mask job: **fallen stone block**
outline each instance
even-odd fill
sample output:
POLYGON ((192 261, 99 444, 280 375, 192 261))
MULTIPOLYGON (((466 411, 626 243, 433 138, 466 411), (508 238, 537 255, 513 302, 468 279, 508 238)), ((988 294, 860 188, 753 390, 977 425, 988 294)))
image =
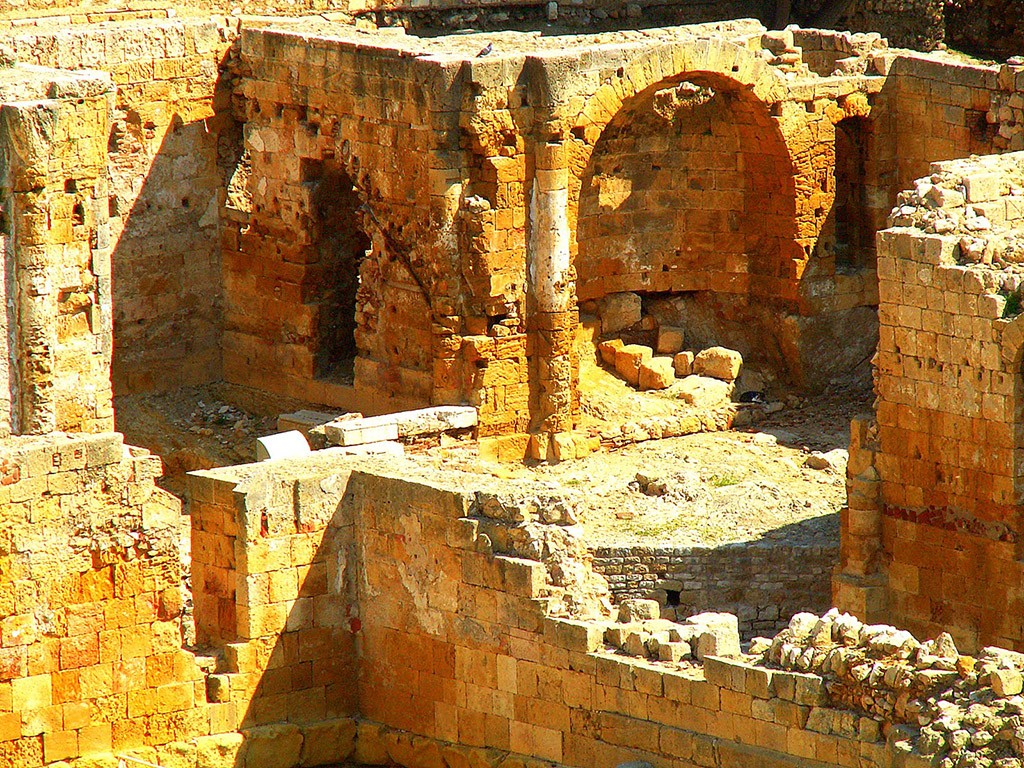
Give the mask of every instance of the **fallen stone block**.
POLYGON ((346 446, 358 445, 368 443, 397 440, 399 436, 398 426, 392 414, 384 416, 370 417, 348 421, 333 422, 324 426, 328 442, 333 445, 346 446))
POLYGON ((452 430, 473 428, 477 423, 477 409, 471 406, 439 406, 417 410, 401 412, 389 415, 395 420, 400 438, 442 433, 452 430))
POLYGON ((1005 697, 1019 695, 1024 689, 1024 680, 1019 670, 999 668, 990 673, 990 684, 993 690, 998 697, 1005 697))
POLYGON ((639 345, 625 345, 616 352, 615 366, 617 374, 633 386, 639 386, 639 371, 642 362, 652 358, 653 352, 650 347, 639 345))
POLYGON ((657 354, 667 354, 671 355, 680 352, 684 343, 684 332, 682 328, 671 326, 659 326, 656 347, 657 354))
POLYGON ((678 398, 689 405, 699 408, 713 408, 728 402, 731 398, 733 387, 731 383, 717 379, 694 375, 683 378, 678 393, 678 398))
POLYGON ((601 299, 599 303, 598 313, 601 321, 601 330, 603 334, 613 333, 629 327, 641 321, 642 307, 641 297, 637 294, 630 292, 623 292, 608 295, 601 299))
POLYGON ((678 662, 684 659, 692 658, 692 650, 689 643, 681 641, 671 641, 667 643, 661 643, 658 648, 658 656, 660 661, 678 662))
POLYGON ((675 374, 672 357, 653 357, 652 359, 641 362, 638 380, 639 388, 643 390, 659 390, 669 388, 675 381, 675 374))
POLYGON ((677 352, 673 359, 673 363, 676 376, 681 378, 691 375, 693 371, 694 353, 690 351, 677 352))
POLYGON ((628 599, 619 602, 619 608, 618 621, 624 623, 656 619, 660 618, 660 607, 656 600, 642 599, 628 599))
POLYGON ((310 447, 304 435, 296 430, 257 438, 256 455, 257 461, 265 461, 274 459, 293 458, 311 453, 310 447))
POLYGON ((623 348, 624 344, 620 339, 614 339, 601 342, 598 346, 598 350, 602 363, 610 366, 614 366, 616 361, 616 355, 617 351, 623 348))
POLYGON ((695 652, 696 658, 702 659, 706 656, 736 656, 740 654, 740 645, 737 616, 727 613, 708 612, 689 617, 685 620, 684 624, 696 628, 700 633, 697 637, 695 652))
POLYGON ((738 377, 742 366, 742 357, 739 352, 722 347, 710 347, 697 354, 693 363, 693 372, 698 375, 706 376, 732 382, 738 377))

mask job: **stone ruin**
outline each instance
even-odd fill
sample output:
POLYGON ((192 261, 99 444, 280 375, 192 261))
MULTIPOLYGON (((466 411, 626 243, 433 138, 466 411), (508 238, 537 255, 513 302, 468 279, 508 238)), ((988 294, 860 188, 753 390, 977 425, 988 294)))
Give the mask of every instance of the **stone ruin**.
MULTIPOLYGON (((752 19, 559 35, 509 31, 420 37, 358 12, 289 17, 173 13, 153 5, 46 13, 26 2, 0 19, 0 227, 7 354, 0 356, 0 764, 20 768, 291 768, 335 765, 468 766, 807 766, 1007 768, 1024 764, 1024 615, 1020 574, 1024 201, 1024 67, 891 47, 879 34, 767 27, 752 19), (578 527, 586 504, 542 483, 439 468, 428 458, 385 446, 454 431, 486 458, 564 460, 637 441, 731 427, 764 407, 732 403, 737 356, 772 380, 809 394, 874 365, 875 409, 853 424, 832 611, 765 618, 709 610, 682 616, 663 581, 658 600, 613 600, 578 527), (161 459, 115 433, 114 397, 221 380, 328 408, 369 414, 312 426, 310 454, 191 473, 185 504, 159 485, 161 459), (697 373, 719 382, 692 390, 692 412, 584 430, 584 366, 599 359, 644 390, 697 373), (783 621, 775 637, 748 636, 783 621)), ((597 3, 586 20, 611 18, 597 3)))

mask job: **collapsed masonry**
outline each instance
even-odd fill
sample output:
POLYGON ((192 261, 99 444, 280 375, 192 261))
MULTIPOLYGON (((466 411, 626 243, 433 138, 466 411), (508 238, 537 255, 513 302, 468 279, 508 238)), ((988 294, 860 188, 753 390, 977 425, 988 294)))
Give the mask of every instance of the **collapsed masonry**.
POLYGON ((877 343, 875 423, 857 422, 835 602, 868 621, 892 620, 925 636, 949 629, 957 646, 1019 648, 1020 158, 1011 154, 939 165, 900 201, 890 228, 875 239, 900 191, 929 169, 929 162, 1022 148, 1024 71, 888 49, 879 38, 808 30, 768 33, 751 21, 557 39, 510 33, 427 40, 315 21, 160 21, 4 32, 21 64, 0 70, 5 353, 0 464, 0 763, 113 768, 125 757, 186 768, 287 768, 353 761, 409 766, 567 763, 587 768, 644 759, 656 765, 1021 765, 1019 656, 988 648, 968 658, 947 639, 924 644, 891 629, 832 615, 798 618, 758 656, 719 658, 737 651, 736 622, 720 617, 615 621, 576 529, 578 509, 538 488, 528 504, 521 491, 476 475, 451 476, 413 458, 346 457, 343 450, 318 451, 304 459, 196 473, 190 486, 192 613, 183 591, 178 502, 153 484, 159 460, 126 446, 113 432, 112 394, 219 378, 366 412, 466 402, 476 407, 478 434, 523 455, 526 433, 564 436, 578 425, 580 356, 596 354, 594 333, 612 296, 640 305, 639 331, 681 327, 727 339, 747 359, 811 390, 848 373, 877 343), (182 644, 191 623, 201 651, 182 644))

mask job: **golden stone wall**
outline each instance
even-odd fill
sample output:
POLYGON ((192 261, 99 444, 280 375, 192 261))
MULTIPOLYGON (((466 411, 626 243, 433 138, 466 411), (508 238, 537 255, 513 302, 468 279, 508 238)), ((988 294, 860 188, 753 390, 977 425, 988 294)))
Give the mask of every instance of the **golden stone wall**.
POLYGON ((3 243, 5 293, 4 332, 0 429, 4 434, 44 434, 56 430, 103 432, 113 428, 112 394, 109 379, 111 348, 111 287, 107 213, 106 134, 109 126, 111 85, 107 76, 95 72, 76 77, 58 71, 15 69, 0 72, 0 198, 5 224, 3 243))
POLYGON ((844 513, 842 531, 842 573, 835 582, 834 597, 838 605, 869 617, 892 620, 924 635, 948 628, 962 648, 975 649, 991 644, 1020 649, 1024 633, 1019 617, 1021 467, 1020 463, 1021 327, 1014 279, 1013 246, 1024 220, 1019 188, 1021 153, 933 164, 930 176, 918 181, 893 212, 893 227, 878 234, 880 340, 875 363, 877 399, 873 421, 855 422, 849 469, 849 510, 844 513))
POLYGON ((102 219, 103 247, 110 251, 107 279, 113 326, 112 378, 115 394, 159 390, 221 379, 220 338, 222 334, 220 220, 227 182, 238 158, 241 131, 232 119, 230 97, 233 82, 228 51, 236 27, 221 21, 195 19, 171 20, 164 18, 140 23, 118 14, 105 24, 45 19, 0 30, 0 40, 19 62, 67 70, 91 68, 108 72, 117 93, 105 126, 95 128, 97 162, 105 185, 93 205, 102 219))

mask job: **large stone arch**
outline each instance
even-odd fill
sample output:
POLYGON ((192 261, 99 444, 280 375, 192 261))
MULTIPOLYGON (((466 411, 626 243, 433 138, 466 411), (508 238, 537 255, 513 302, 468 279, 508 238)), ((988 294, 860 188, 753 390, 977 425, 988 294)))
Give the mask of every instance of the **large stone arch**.
POLYGON ((797 238, 797 194, 793 159, 775 104, 785 95, 781 77, 753 52, 734 44, 705 40, 667 45, 637 58, 599 87, 580 109, 567 142, 570 169, 568 214, 576 299, 585 305, 609 294, 631 291, 660 302, 659 296, 696 297, 703 303, 688 310, 695 315, 720 318, 725 307, 728 327, 702 329, 698 342, 728 343, 749 354, 762 354, 784 373, 789 352, 781 318, 794 309, 800 273, 796 266, 809 256, 797 238))

